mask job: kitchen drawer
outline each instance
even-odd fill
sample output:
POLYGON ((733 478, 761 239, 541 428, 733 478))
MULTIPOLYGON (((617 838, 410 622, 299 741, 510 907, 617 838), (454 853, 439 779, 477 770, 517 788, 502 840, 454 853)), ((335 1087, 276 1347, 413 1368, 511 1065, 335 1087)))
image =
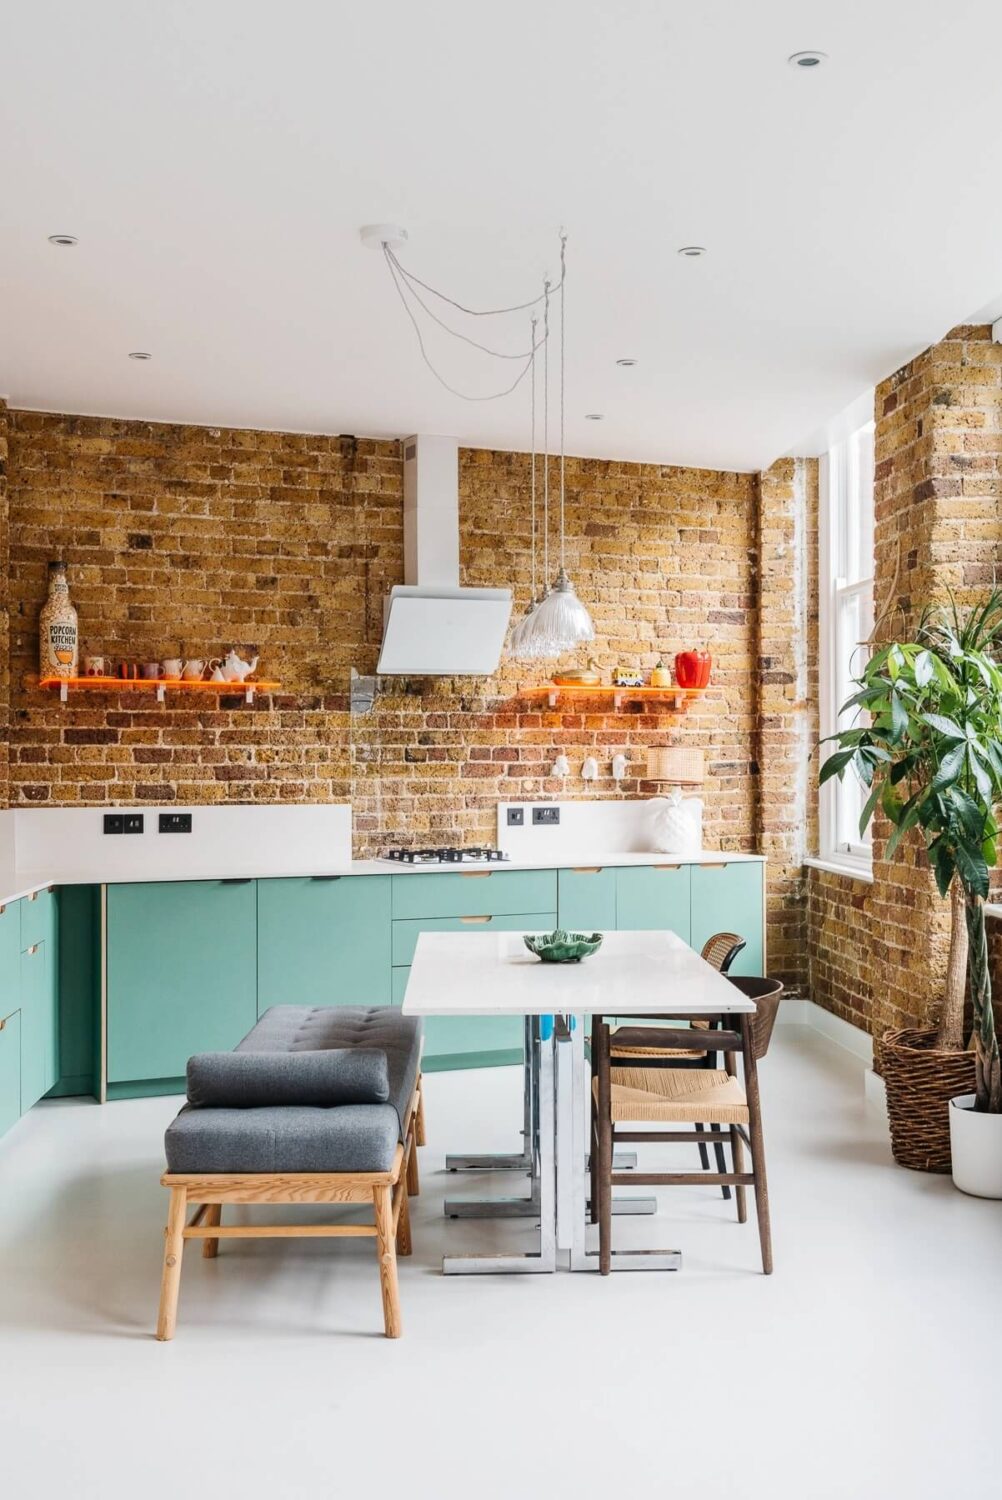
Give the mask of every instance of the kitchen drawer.
POLYGON ((20 958, 21 948, 20 925, 20 902, 15 900, 0 909, 0 1018, 20 1008, 20 958))
POLYGON ((20 1101, 20 1013, 16 1011, 0 1020, 0 1136, 18 1120, 21 1112, 20 1101))
POLYGON ((372 1006, 390 1002, 390 875, 346 877, 326 879, 320 877, 268 879, 258 881, 258 1015, 274 1004, 372 1006))
POLYGON ((546 911, 555 912, 557 908, 557 874, 556 870, 506 871, 500 870, 468 871, 458 870, 449 872, 396 875, 392 877, 392 913, 394 919, 454 917, 469 915, 496 915, 546 911))
POLYGON ((618 868, 617 873, 617 925, 620 930, 671 930, 688 942, 690 938, 690 866, 667 862, 651 866, 618 868))
POLYGON ((613 931, 617 926, 616 868, 589 867, 573 869, 561 869, 558 874, 558 924, 565 929, 596 931, 613 931))
POLYGON ((730 972, 739 975, 762 975, 764 970, 763 933, 763 887, 764 867, 759 861, 738 861, 718 864, 694 865, 691 871, 691 944, 698 952, 712 935, 720 931, 731 931, 744 938, 747 945, 736 958, 730 972))
POLYGON ((54 898, 52 890, 44 889, 20 900, 20 948, 22 952, 35 944, 49 940, 51 934, 54 917, 54 898))
POLYGON ((497 915, 482 913, 434 919, 395 920, 392 925, 392 960, 394 967, 409 965, 412 961, 418 937, 421 932, 515 932, 551 931, 556 925, 556 912, 552 911, 542 913, 497 915))

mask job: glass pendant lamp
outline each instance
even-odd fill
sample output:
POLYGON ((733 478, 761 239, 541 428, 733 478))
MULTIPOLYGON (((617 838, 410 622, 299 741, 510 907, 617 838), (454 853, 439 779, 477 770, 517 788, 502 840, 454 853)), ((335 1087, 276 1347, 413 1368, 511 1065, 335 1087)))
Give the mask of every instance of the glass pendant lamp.
MULTIPOLYGON (((519 656, 531 659, 555 658, 595 639, 594 626, 588 611, 577 595, 565 567, 565 306, 565 257, 566 235, 561 235, 560 319, 560 566, 552 584, 517 629, 519 656)), ((549 459, 547 450, 548 426, 548 343, 549 283, 545 286, 544 305, 544 574, 548 573, 547 535, 549 459)))

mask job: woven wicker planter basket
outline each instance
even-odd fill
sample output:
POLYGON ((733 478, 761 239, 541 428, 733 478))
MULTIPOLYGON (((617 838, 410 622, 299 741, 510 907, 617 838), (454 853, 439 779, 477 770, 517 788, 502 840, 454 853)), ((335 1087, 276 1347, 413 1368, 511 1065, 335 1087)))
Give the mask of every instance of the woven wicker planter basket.
POLYGON ((971 1051, 959 1052, 936 1049, 934 1028, 887 1031, 880 1045, 882 1072, 885 1081, 893 1157, 898 1164, 915 1170, 946 1173, 951 1170, 949 1099, 975 1090, 975 1056, 971 1051))

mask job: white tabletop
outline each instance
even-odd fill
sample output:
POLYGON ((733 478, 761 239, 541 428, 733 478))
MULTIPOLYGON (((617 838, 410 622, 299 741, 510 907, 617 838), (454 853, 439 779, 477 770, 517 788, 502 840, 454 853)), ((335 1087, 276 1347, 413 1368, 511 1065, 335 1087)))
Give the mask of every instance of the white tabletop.
POLYGON ((576 964, 545 964, 526 950, 520 933, 426 932, 419 936, 402 1007, 404 1013, 413 1015, 586 1014, 637 1016, 648 1013, 706 1014, 753 1012, 756 1006, 674 933, 663 931, 625 931, 607 933, 600 951, 576 964))

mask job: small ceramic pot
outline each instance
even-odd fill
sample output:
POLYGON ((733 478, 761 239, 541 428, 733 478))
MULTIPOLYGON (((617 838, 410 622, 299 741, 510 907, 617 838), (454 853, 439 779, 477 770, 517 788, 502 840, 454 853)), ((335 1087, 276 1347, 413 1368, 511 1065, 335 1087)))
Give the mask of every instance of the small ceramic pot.
POLYGON ((965 1193, 983 1198, 1002 1199, 1002 1115, 975 1111, 975 1094, 967 1094, 951 1098, 949 1109, 953 1185, 965 1193))
POLYGON ((180 658, 170 658, 164 660, 162 665, 164 679, 177 681, 181 678, 183 663, 180 658))
POLYGON ((142 675, 145 680, 158 680, 161 673, 160 662, 147 662, 142 665, 142 675))
POLYGON ((84 657, 84 675, 87 677, 100 677, 105 675, 105 658, 101 655, 88 655, 84 657))

